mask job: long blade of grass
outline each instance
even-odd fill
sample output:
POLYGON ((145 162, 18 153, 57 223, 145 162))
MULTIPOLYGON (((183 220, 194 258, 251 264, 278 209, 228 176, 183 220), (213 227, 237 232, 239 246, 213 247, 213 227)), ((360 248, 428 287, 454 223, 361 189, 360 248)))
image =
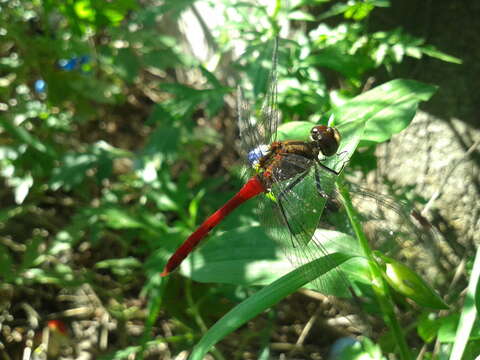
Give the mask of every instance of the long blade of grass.
POLYGON ((374 258, 373 252, 369 245, 368 239, 363 231, 358 215, 353 205, 347 189, 340 179, 337 183, 338 189, 343 201, 350 222, 362 249, 365 257, 368 261, 369 266, 372 279, 372 287, 376 296, 381 309, 384 320, 394 335, 398 347, 400 351, 400 358, 403 360, 410 360, 412 357, 407 345, 405 338, 400 325, 396 317, 390 292, 388 286, 382 276, 381 271, 374 258))
POLYGON ((476 296, 480 295, 477 293, 480 274, 480 246, 477 250, 474 263, 462 312, 456 334, 454 345, 451 353, 450 360, 461 360, 469 339, 477 314, 477 310, 475 303, 476 296))
POLYGON ((230 311, 209 329, 193 350, 190 360, 201 360, 204 356, 214 344, 266 309, 277 303, 288 295, 293 293, 301 287, 329 271, 335 268, 353 256, 340 253, 333 253, 311 262, 298 268, 262 289, 230 311))

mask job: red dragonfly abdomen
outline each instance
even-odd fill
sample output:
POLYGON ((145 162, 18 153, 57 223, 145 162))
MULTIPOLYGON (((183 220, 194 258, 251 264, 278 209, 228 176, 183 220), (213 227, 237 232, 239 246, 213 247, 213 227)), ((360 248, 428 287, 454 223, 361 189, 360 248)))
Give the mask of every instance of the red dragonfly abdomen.
POLYGON ((240 205, 246 201, 256 196, 261 193, 266 191, 264 186, 256 175, 254 176, 244 185, 236 195, 231 198, 228 202, 209 217, 191 234, 169 259, 161 275, 161 276, 165 276, 178 267, 181 263, 188 255, 212 229, 216 226, 230 213, 240 205))

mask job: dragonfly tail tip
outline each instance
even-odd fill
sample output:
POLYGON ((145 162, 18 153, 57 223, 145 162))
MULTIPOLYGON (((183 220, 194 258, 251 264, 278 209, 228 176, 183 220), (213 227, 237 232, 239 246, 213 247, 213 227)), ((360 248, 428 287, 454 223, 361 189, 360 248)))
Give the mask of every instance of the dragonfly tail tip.
POLYGON ((170 272, 166 269, 164 269, 160 275, 161 277, 165 277, 169 275, 170 272))

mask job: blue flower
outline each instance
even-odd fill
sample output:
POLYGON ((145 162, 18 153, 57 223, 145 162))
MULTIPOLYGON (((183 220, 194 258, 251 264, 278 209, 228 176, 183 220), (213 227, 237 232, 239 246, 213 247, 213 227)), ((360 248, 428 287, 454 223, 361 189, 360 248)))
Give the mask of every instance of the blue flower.
POLYGON ((66 59, 60 59, 58 62, 58 66, 62 69, 68 71, 70 71, 74 70, 77 65, 78 61, 78 59, 79 58, 75 57, 68 60, 66 59))
POLYGON ((34 84, 34 88, 37 93, 44 93, 46 90, 47 85, 45 81, 42 79, 37 79, 34 84))

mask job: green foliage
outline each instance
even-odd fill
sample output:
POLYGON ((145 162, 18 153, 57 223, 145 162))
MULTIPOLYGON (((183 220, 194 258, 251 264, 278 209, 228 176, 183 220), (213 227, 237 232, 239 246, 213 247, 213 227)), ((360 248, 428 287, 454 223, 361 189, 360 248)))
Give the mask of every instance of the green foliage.
POLYGON ((349 259, 349 257, 341 254, 330 254, 316 260, 315 262, 307 264, 295 270, 254 294, 227 314, 209 330, 197 345, 192 354, 192 359, 202 359, 211 346, 226 335, 276 303, 302 286, 325 274, 339 265, 349 259))
MULTIPOLYGON (((189 54, 179 27, 182 16, 196 1, 104 1, 16 0, 0 2, 0 173, 2 178, 0 220, 0 270, 4 295, 0 305, 16 323, 42 330, 28 322, 17 299, 34 307, 40 322, 70 311, 70 304, 57 300, 57 294, 83 298, 78 293, 88 292, 90 317, 98 323, 107 318, 115 320, 118 341, 102 351, 104 358, 119 359, 167 344, 175 355, 196 345, 198 357, 214 343, 323 272, 357 255, 355 238, 345 232, 326 231, 324 237, 346 245, 351 252, 333 249, 332 259, 318 258, 312 271, 296 270, 286 275, 291 266, 277 246, 269 240, 252 213, 251 203, 221 225, 225 232, 213 238, 181 267, 181 276, 173 275, 168 282, 157 276, 168 257, 204 217, 226 201, 241 182, 241 177, 230 164, 236 159, 234 93, 237 83, 243 86, 255 112, 262 102, 271 65, 271 39, 280 32, 278 106, 284 123, 279 130, 279 138, 305 138, 313 123, 325 122, 332 114, 343 136, 341 152, 347 161, 359 145, 372 161, 362 169, 374 169, 373 147, 408 126, 419 104, 432 96, 436 87, 411 80, 396 79, 363 92, 366 79, 380 69, 390 70, 407 57, 430 56, 445 61, 460 62, 398 28, 370 33, 366 19, 390 4, 386 1, 355 1, 331 4, 327 1, 270 2, 274 9, 259 3, 224 0, 213 5, 222 9, 222 20, 210 29, 210 46, 216 51, 210 59, 203 61, 189 54), (143 336, 124 336, 127 326, 142 326, 143 336), (250 296, 258 285, 270 285, 250 296), (281 32, 290 28, 288 39, 281 32)), ((442 342, 451 343, 459 316, 432 319, 425 312, 418 322, 418 333, 426 344, 438 337, 442 342)), ((341 266, 349 278, 356 275, 368 283, 366 263, 349 261, 341 266)), ((377 357, 379 345, 370 344, 367 350, 377 357)), ((478 341, 477 327, 467 337, 478 341)))
POLYGON ((435 309, 448 309, 448 307, 443 301, 441 297, 417 274, 412 270, 399 262, 380 253, 377 253, 380 259, 379 263, 381 264, 383 272, 382 274, 392 288, 401 294, 411 299, 421 306, 428 307, 435 309))

